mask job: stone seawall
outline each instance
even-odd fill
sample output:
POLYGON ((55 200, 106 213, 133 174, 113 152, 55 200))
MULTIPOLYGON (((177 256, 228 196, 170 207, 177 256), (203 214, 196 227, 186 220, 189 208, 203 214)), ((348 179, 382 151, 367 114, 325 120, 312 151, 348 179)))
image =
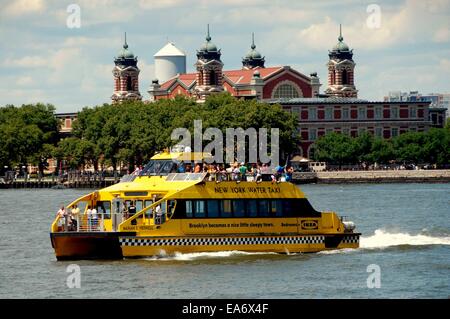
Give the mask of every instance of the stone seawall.
POLYGON ((450 170, 381 170, 377 171, 340 171, 314 172, 307 172, 303 173, 297 172, 293 174, 293 181, 299 183, 326 183, 330 184, 339 183, 415 183, 419 182, 434 183, 446 183, 450 182, 450 170))

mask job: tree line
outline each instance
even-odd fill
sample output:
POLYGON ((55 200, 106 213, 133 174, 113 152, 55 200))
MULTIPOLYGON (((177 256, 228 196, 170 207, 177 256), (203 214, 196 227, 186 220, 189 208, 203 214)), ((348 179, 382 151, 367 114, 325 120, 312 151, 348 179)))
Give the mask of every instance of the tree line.
MULTIPOLYGON (((281 105, 272 105, 251 100, 236 99, 227 93, 210 96, 205 103, 199 104, 193 99, 179 96, 174 99, 165 99, 152 103, 137 101, 131 101, 118 104, 104 104, 100 106, 82 108, 74 122, 72 136, 57 140, 57 122, 53 115, 54 107, 50 105, 24 105, 20 107, 9 106, 0 109, 0 132, 10 138, 20 135, 20 139, 9 146, 0 145, 0 161, 2 165, 17 166, 27 162, 36 164, 51 157, 64 162, 68 168, 82 168, 87 165, 92 165, 95 170, 111 166, 116 170, 122 164, 132 169, 137 165, 143 165, 157 152, 178 142, 171 140, 171 133, 176 128, 186 128, 193 134, 194 120, 202 120, 203 131, 209 127, 219 128, 225 135, 226 128, 257 128, 280 128, 280 148, 283 152, 282 156, 286 157, 296 149, 298 142, 297 123, 294 116, 282 110, 281 105), (37 126, 31 129, 24 123, 12 124, 16 117, 23 119, 27 117, 18 115, 28 109, 43 109, 45 114, 41 114, 52 124, 37 126), (40 161, 34 159, 39 157, 40 161)), ((40 113, 29 114, 31 119, 40 113)), ((41 164, 40 169, 45 167, 41 164)))
MULTIPOLYGON (((179 96, 174 99, 165 99, 152 103, 137 101, 83 108, 73 126, 72 137, 60 138, 58 131, 59 123, 55 116, 55 107, 49 104, 41 104, 23 105, 19 107, 9 105, 0 108, 0 170, 31 164, 37 166, 42 174, 46 167, 48 159, 53 158, 59 162, 64 161, 65 168, 81 169, 90 164, 97 170, 112 166, 116 170, 122 164, 132 169, 137 165, 143 165, 157 152, 177 142, 170 139, 172 131, 176 128, 186 128, 193 133, 194 120, 201 119, 203 130, 209 127, 217 127, 224 133, 227 128, 257 128, 280 128, 280 143, 281 163, 290 155, 296 153, 300 141, 297 129, 298 125, 297 119, 279 105, 272 105, 251 100, 236 99, 227 93, 211 95, 205 103, 197 104, 194 99, 179 96)), ((393 160, 399 162, 446 164, 450 163, 450 121, 444 129, 431 129, 426 132, 409 132, 387 140, 366 133, 354 138, 343 134, 331 133, 316 140, 314 159, 340 165, 362 163, 388 163, 393 160)))
POLYGON ((392 162, 411 164, 436 164, 440 166, 450 163, 450 122, 447 122, 446 127, 442 129, 438 128, 432 128, 425 132, 406 132, 390 139, 384 139, 379 137, 375 137, 371 134, 367 132, 363 133, 357 137, 351 137, 347 135, 336 133, 330 133, 321 137, 316 141, 315 146, 314 159, 337 165, 352 164, 359 164, 363 163, 368 164, 388 164, 392 162))

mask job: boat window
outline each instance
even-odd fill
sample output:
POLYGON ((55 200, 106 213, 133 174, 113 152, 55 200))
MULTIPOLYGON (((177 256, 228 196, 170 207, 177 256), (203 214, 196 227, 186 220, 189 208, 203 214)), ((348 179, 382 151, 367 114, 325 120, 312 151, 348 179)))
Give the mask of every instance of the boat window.
MULTIPOLYGON (((252 218, 259 217, 263 218, 272 217, 315 217, 320 216, 320 213, 314 209, 306 198, 300 198, 296 199, 273 199, 269 200, 257 199, 246 199, 204 200, 200 199, 188 200, 178 200, 173 218, 201 218, 240 218, 247 217, 252 218)), ((161 208, 165 213, 165 203, 161 203, 161 208)))
POLYGON ((172 172, 176 172, 177 166, 177 164, 171 160, 150 160, 149 162, 144 168, 140 174, 140 176, 146 176, 157 175, 161 174, 162 175, 166 175, 172 172))
POLYGON ((257 200, 248 200, 247 203, 247 213, 249 217, 257 217, 258 213, 258 209, 257 200))
POLYGON ((189 218, 193 218, 193 202, 191 201, 186 201, 185 203, 186 207, 185 205, 186 211, 185 209, 186 217, 189 218))
POLYGON ((220 213, 219 207, 220 208, 218 200, 207 200, 207 207, 208 217, 212 218, 219 217, 220 213))
POLYGON ((176 201, 174 200, 169 200, 168 203, 168 214, 171 218, 175 210, 176 205, 176 201))
POLYGON ((233 216, 232 213, 232 201, 230 200, 224 200, 220 203, 222 204, 221 211, 221 217, 228 218, 233 216))
POLYGON ((141 200, 137 200, 136 202, 135 200, 136 212, 140 212, 143 208, 143 201, 141 200))
POLYGON ((144 203, 144 207, 147 207, 152 205, 153 201, 151 200, 145 200, 144 203))
POLYGON ((97 204, 97 211, 99 214, 103 214, 104 219, 110 219, 111 217, 111 202, 109 201, 98 201, 97 204))
POLYGON ((234 207, 233 214, 234 212, 234 217, 245 217, 245 201, 243 200, 234 200, 234 207))
POLYGON ((284 216, 284 212, 282 202, 282 200, 272 200, 271 203, 271 216, 282 217, 284 216))
POLYGON ((205 201, 201 200, 196 200, 198 201, 194 201, 195 205, 195 218, 202 218, 206 217, 205 205, 205 201))
POLYGON ((295 217, 293 209, 292 200, 285 200, 283 206, 283 213, 285 217, 295 217))
MULTIPOLYGON (((145 216, 146 218, 151 219, 152 215, 152 209, 148 209, 147 211, 146 209, 145 216)), ((149 207, 154 202, 151 200, 145 200, 144 203, 144 207, 149 207)))
POLYGON ((259 217, 268 217, 270 216, 269 211, 269 202, 266 200, 260 200, 258 204, 259 208, 258 206, 259 217))
POLYGON ((143 192, 139 191, 135 191, 131 192, 124 192, 124 196, 127 197, 141 197, 141 196, 143 197, 148 195, 148 192, 142 191, 143 192))

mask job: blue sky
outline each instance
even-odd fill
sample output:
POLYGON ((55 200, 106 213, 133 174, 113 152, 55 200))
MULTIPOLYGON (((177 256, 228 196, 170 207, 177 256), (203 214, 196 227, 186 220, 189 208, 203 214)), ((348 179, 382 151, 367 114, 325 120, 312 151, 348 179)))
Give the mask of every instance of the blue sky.
POLYGON ((355 79, 360 98, 379 100, 392 90, 450 93, 450 0, 358 1, 349 0, 333 1, 235 0, 214 1, 198 0, 139 0, 134 1, 116 0, 18 0, 12 1, 0 0, 0 105, 42 102, 55 104, 58 112, 73 112, 85 107, 109 102, 113 87, 112 69, 114 57, 121 48, 123 41, 123 32, 127 32, 129 48, 138 56, 140 70, 140 92, 148 100, 147 88, 154 77, 153 56, 169 39, 187 53, 188 71, 192 71, 195 60, 195 51, 205 41, 206 23, 210 24, 212 40, 221 50, 225 69, 241 68, 241 59, 249 49, 251 42, 251 32, 255 32, 256 47, 266 58, 266 66, 289 65, 306 75, 317 71, 322 83, 321 92, 326 89, 326 65, 329 51, 337 41, 339 26, 342 22, 344 40, 353 50, 356 64, 355 79), (67 28, 67 6, 77 4, 81 11, 81 28, 67 28))

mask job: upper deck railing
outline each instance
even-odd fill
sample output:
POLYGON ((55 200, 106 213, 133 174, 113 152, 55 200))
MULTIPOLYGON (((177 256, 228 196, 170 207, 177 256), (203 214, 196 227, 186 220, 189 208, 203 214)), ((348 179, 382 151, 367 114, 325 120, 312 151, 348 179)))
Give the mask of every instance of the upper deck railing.
MULTIPOLYGON (((170 173, 161 176, 167 176, 165 180, 169 182, 184 181, 213 181, 218 182, 229 181, 242 182, 240 181, 257 182, 268 181, 277 182, 281 182, 292 181, 292 174, 284 173, 257 173, 249 172, 244 174, 233 172, 211 172, 193 173, 187 172, 189 173, 170 173)), ((128 174, 130 175, 125 175, 121 178, 120 182, 131 182, 135 180, 139 175, 128 174)))

